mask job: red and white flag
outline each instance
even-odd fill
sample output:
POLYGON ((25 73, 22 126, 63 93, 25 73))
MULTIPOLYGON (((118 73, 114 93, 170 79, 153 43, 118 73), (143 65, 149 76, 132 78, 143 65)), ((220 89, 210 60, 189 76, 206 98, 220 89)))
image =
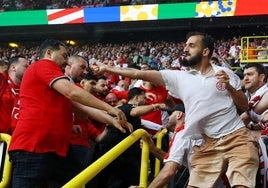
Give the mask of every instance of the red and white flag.
POLYGON ((73 8, 71 9, 51 9, 47 10, 48 22, 49 25, 54 24, 71 24, 80 23, 84 23, 84 13, 83 8, 73 8))

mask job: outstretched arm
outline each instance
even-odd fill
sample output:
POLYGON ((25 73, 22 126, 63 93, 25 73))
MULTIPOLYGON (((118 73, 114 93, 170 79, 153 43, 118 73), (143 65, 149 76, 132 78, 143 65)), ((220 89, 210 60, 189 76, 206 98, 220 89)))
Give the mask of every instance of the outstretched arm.
POLYGON ((134 79, 141 79, 143 80, 152 82, 156 84, 157 85, 164 85, 164 81, 163 80, 160 72, 158 71, 153 70, 143 71, 137 69, 131 68, 120 68, 113 66, 108 66, 102 63, 96 63, 92 65, 91 64, 91 68, 95 74, 101 74, 105 72, 109 72, 111 73, 120 75, 134 79))
POLYGON ((66 79, 59 79, 53 83, 52 88, 54 89, 63 95, 67 98, 75 102, 77 102, 84 105, 106 111, 109 114, 113 116, 118 117, 116 118, 123 123, 120 124, 125 124, 126 122, 126 118, 124 114, 121 110, 117 109, 102 101, 97 98, 93 95, 81 88, 71 83, 66 79))
MULTIPOLYGON (((111 116, 104 111, 94 108, 79 104, 80 103, 74 102, 73 103, 73 107, 77 109, 75 110, 79 110, 82 111, 87 114, 88 117, 95 120, 100 122, 103 123, 111 125, 118 129, 122 132, 125 132, 125 129, 129 130, 131 133, 133 130, 133 128, 131 124, 127 122, 126 122, 122 124, 121 121, 116 118, 111 116)), ((115 107, 114 109, 116 109, 115 107)))
POLYGON ((136 106, 134 109, 133 107, 130 113, 130 115, 135 117, 139 116, 138 117, 146 114, 152 111, 160 109, 160 110, 164 110, 166 109, 166 105, 163 103, 154 103, 156 104, 146 105, 136 106))

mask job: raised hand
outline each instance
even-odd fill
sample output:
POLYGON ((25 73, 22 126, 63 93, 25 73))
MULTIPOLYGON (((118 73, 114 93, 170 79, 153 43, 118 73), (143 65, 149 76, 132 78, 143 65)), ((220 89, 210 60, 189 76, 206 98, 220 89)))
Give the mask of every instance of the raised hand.
POLYGON ((103 74, 106 70, 106 68, 104 67, 108 66, 100 62, 94 62, 89 65, 91 66, 89 66, 92 71, 94 75, 99 75, 103 74))
POLYGON ((218 80, 222 83, 226 85, 227 83, 229 86, 229 80, 230 80, 229 76, 225 71, 221 70, 222 71, 218 71, 215 75, 218 80))

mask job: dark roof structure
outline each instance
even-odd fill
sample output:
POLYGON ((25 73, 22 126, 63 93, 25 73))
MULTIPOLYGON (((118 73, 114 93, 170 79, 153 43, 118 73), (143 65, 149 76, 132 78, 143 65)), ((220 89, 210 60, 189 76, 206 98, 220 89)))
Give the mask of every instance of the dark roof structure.
POLYGON ((39 41, 52 37, 62 40, 76 40, 105 41, 113 41, 144 40, 164 39, 166 40, 183 39, 186 33, 193 30, 204 31, 218 37, 222 37, 231 38, 235 35, 243 36, 248 35, 267 35, 267 30, 268 10, 266 0, 244 1, 245 0, 227 1, 217 0, 219 1, 168 0, 170 1, 147 1, 153 4, 133 5, 124 5, 96 7, 79 6, 75 8, 49 8, 40 10, 4 11, 0 11, 0 43, 14 41, 12 42, 39 41))
POLYGON ((268 23, 267 25, 268 16, 247 16, 243 17, 233 17, 213 18, 191 19, 179 19, 167 20, 145 21, 117 22, 86 24, 73 24, 26 26, 12 26, 0 27, 0 43, 12 41, 16 42, 33 41, 40 41, 50 37, 56 38, 62 40, 76 40, 105 41, 121 41, 149 39, 156 40, 160 37, 163 39, 184 39, 186 33, 193 30, 204 31, 220 37, 230 38, 238 33, 240 36, 249 35, 268 35, 268 23))

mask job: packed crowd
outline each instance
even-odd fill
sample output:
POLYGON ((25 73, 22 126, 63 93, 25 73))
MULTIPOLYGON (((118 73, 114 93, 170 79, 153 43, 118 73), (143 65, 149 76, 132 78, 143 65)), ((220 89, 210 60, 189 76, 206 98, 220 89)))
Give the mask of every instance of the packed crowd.
MULTIPOLYGON (((106 62, 109 60, 113 61, 115 65, 134 66, 140 67, 142 63, 148 63, 151 68, 159 70, 169 68, 176 69, 180 69, 181 67, 180 63, 182 59, 185 42, 181 41, 146 41, 142 42, 111 43, 100 43, 90 44, 86 43, 74 46, 70 45, 68 47, 68 54, 77 54, 83 56, 90 63, 95 61, 102 62, 106 62)), ((231 68, 234 67, 240 67, 240 63, 241 53, 250 60, 258 59, 262 60, 267 59, 267 46, 268 42, 266 38, 259 38, 250 41, 249 46, 244 43, 244 48, 249 48, 242 50, 241 47, 241 39, 238 37, 234 37, 230 39, 218 39, 214 44, 215 49, 213 55, 213 59, 217 61, 218 65, 231 68)), ((0 47, 0 60, 7 62, 10 57, 17 55, 21 55, 25 57, 30 64, 38 59, 39 48, 39 44, 28 44, 26 43, 17 48, 0 47)))
POLYGON ((0 3, 0 10, 5 11, 31 10, 48 9, 59 9, 66 8, 97 7, 110 6, 131 5, 149 4, 164 3, 173 3, 186 2, 183 0, 131 0, 35 0, 37 1, 29 0, 1 0, 0 3))
MULTIPOLYGON (((78 54, 82 56, 87 59, 89 63, 96 60, 102 62, 106 60, 110 59, 115 62, 115 64, 125 63, 130 63, 139 64, 140 67, 141 62, 149 63, 151 68, 162 69, 166 66, 170 66, 173 68, 180 68, 181 57, 183 54, 183 49, 186 42, 180 41, 147 41, 143 42, 130 42, 118 44, 116 43, 108 43, 86 44, 74 46, 68 45, 68 54, 78 54), (167 63, 169 65, 164 65, 167 63)), ((225 62, 232 65, 239 64, 239 54, 241 50, 239 38, 234 37, 233 39, 223 40, 217 40, 215 43, 215 52, 213 56, 216 56, 220 61, 220 63, 225 62), (231 59, 236 61, 230 61, 231 59)), ((39 44, 29 44, 25 43, 27 44, 23 44, 17 48, 5 47, 0 47, 0 60, 7 61, 11 57, 17 55, 22 55, 31 63, 38 60, 39 44)), ((254 43, 255 46, 259 45, 259 40, 254 43)))
MULTIPOLYGON (((134 130, 141 128, 147 130, 151 153, 165 162, 163 169, 149 187, 155 187, 167 184, 176 171, 184 165, 190 170, 189 187, 213 187, 217 185, 228 186, 252 187, 261 182, 261 178, 256 179, 259 163, 257 144, 258 136, 252 137, 249 130, 265 133, 268 106, 266 100, 268 93, 265 69, 261 64, 248 65, 238 77, 231 68, 241 65, 239 61, 241 50, 239 38, 213 41, 211 37, 202 33, 191 33, 185 42, 149 41, 145 42, 114 44, 100 44, 76 46, 69 46, 57 40, 45 40, 40 47, 2 48, 0 52, 1 63, 0 96, 1 132, 12 135, 9 153, 13 167, 12 176, 12 187, 60 187, 95 160, 129 135, 134 130), (174 133, 167 151, 156 150, 151 137, 164 128, 174 133), (30 175, 26 177, 20 175, 24 173, 30 175)), ((88 187, 105 187, 112 186, 125 188, 139 183, 140 145, 136 143, 96 177, 101 181, 88 187)), ((263 45, 264 41, 257 40, 255 45, 263 45)))

